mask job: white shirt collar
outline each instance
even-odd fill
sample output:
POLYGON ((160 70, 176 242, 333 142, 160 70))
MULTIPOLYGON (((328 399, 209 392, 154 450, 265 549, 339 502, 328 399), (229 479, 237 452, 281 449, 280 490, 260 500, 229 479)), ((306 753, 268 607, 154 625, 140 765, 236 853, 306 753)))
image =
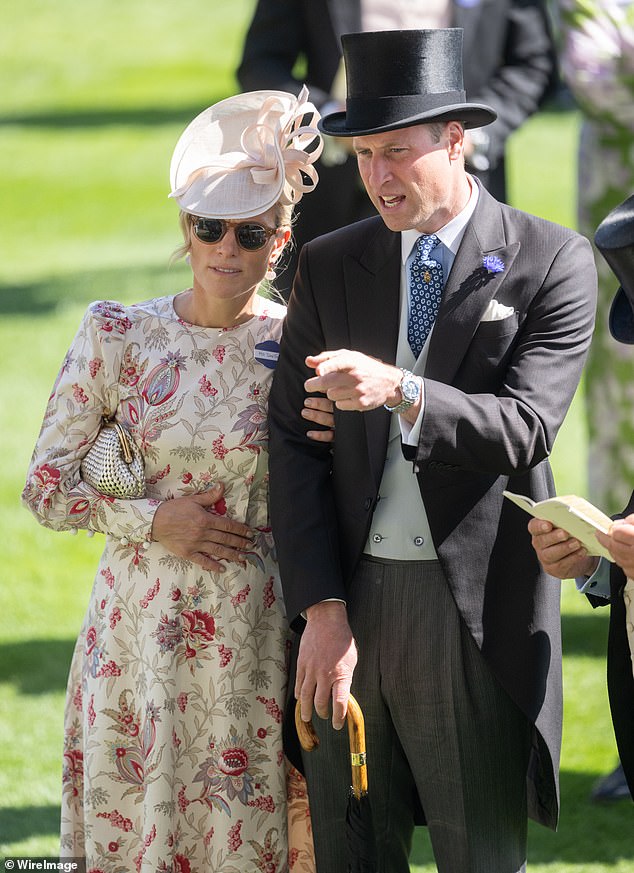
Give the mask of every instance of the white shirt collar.
MULTIPOLYGON (((478 184, 468 175, 471 189, 470 197, 464 209, 443 227, 435 232, 441 243, 455 255, 461 242, 468 223, 472 216, 477 204, 479 193, 478 184)), ((417 240, 421 236, 421 232, 415 229, 409 229, 401 232, 401 250, 402 264, 406 263, 417 240)))

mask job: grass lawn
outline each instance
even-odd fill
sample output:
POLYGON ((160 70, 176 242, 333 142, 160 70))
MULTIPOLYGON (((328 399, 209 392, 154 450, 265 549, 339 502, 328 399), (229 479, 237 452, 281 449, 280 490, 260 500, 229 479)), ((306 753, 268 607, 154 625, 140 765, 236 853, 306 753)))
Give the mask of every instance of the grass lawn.
MULTIPOLYGON (((4 540, 0 616, 0 855, 55 855, 57 843, 64 687, 74 639, 80 626, 101 541, 45 531, 19 506, 18 498, 47 397, 59 364, 88 302, 105 296, 129 302, 184 287, 188 270, 168 267, 169 254, 179 242, 174 204, 167 200, 169 158, 179 133, 195 112, 236 89, 233 73, 253 0, 235 0, 230 4, 151 4, 145 1, 61 0, 55 4, 33 0, 26 16, 18 3, 4 9, 0 41, 0 66, 6 86, 0 95, 0 240, 0 345, 2 352, 0 455, 4 462, 0 484, 0 526, 4 540)), ((593 780, 614 766, 615 750, 607 707, 604 658, 607 615, 594 612, 565 583, 563 587, 566 709, 562 772, 562 820, 558 834, 530 827, 530 869, 542 873, 625 873, 634 869, 633 817, 631 804, 598 809, 587 802, 593 780)), ((532 120, 511 142, 511 192, 514 204, 563 223, 574 223, 576 114, 547 112, 532 120)), ((554 464, 560 492, 585 492, 585 431, 582 404, 576 400, 555 448, 554 464)), ((425 830, 416 834, 412 870, 425 873, 435 870, 425 830)))

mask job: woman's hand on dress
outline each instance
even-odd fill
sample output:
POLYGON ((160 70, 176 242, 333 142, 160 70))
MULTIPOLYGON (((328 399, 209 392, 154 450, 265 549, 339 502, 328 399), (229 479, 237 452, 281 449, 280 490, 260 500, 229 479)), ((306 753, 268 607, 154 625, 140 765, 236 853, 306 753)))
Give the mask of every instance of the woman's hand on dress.
POLYGON ((616 563, 624 572, 628 578, 634 578, 634 515, 630 515, 623 519, 617 520, 612 524, 609 534, 596 533, 598 541, 609 550, 616 563))
POLYGON ((532 538, 532 544, 543 569, 549 574, 560 579, 566 579, 592 575, 598 566, 599 558, 595 556, 590 556, 580 542, 563 529, 556 527, 547 520, 532 518, 527 526, 532 538))
POLYGON ((152 539, 160 543, 170 553, 186 559, 210 571, 225 572, 226 568, 221 561, 228 561, 245 566, 244 553, 253 547, 253 531, 246 525, 214 512, 214 506, 223 496, 224 486, 219 482, 206 492, 164 501, 155 512, 152 528, 152 539))
POLYGON ((304 407, 301 412, 302 417, 309 421, 321 425, 328 429, 322 430, 307 430, 307 436, 311 439, 319 442, 334 443, 335 435, 334 403, 326 397, 305 397, 304 403, 304 407))

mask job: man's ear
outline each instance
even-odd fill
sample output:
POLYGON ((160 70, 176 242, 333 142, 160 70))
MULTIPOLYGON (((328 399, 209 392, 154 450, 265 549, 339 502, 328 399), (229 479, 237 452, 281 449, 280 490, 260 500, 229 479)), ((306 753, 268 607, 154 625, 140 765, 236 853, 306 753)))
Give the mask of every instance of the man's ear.
POLYGON ((450 121, 447 125, 448 147, 448 152, 450 160, 458 160, 463 156, 464 142, 464 129, 461 123, 457 121, 450 121))

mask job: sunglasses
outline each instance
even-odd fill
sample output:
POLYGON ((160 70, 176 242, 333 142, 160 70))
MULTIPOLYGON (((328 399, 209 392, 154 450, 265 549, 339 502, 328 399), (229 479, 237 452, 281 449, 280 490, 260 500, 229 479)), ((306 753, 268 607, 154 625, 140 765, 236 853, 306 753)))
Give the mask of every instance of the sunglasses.
POLYGON ((192 226, 195 236, 202 242, 206 244, 214 244, 219 242, 225 235, 229 227, 234 227, 236 240, 241 248, 247 251, 256 251, 263 248, 267 243, 271 236, 277 233, 278 228, 270 228, 256 222, 243 222, 220 219, 200 217, 192 217, 192 226))

